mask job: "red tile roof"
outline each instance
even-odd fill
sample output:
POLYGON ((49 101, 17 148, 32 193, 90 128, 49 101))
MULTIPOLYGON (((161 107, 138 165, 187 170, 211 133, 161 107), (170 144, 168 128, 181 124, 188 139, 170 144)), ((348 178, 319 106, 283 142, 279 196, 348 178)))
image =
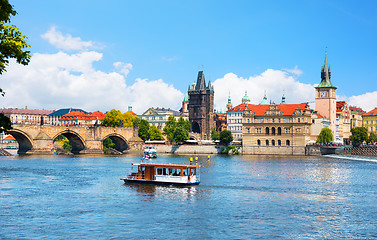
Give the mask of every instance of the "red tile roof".
MULTIPOLYGON (((255 113, 256 116, 263 116, 270 107, 270 105, 258 105, 242 103, 242 104, 236 106, 228 111, 228 112, 237 111, 245 111, 246 109, 250 110, 255 113)), ((277 106, 283 114, 284 116, 288 116, 292 115, 299 107, 302 111, 303 110, 305 109, 307 104, 305 103, 302 103, 298 104, 278 104, 277 106)))
POLYGON ((9 135, 4 138, 2 139, 4 140, 8 140, 8 141, 12 140, 15 141, 16 140, 13 136, 9 135))
POLYGON ((85 113, 80 111, 71 111, 71 112, 64 115, 60 118, 61 121, 66 120, 94 120, 98 118, 99 120, 103 120, 104 116, 105 115, 101 112, 99 112, 99 111, 88 114, 85 113))
POLYGON ((137 116, 137 114, 132 111, 128 111, 125 113, 130 113, 134 116, 137 116))
POLYGON ((362 115, 365 116, 377 116, 377 108, 374 109, 362 115))
POLYGON ((343 101, 338 101, 337 100, 336 105, 337 110, 341 110, 345 104, 347 102, 343 101))
POLYGON ((349 107, 350 111, 355 112, 364 113, 366 112, 362 109, 354 106, 351 106, 349 107))

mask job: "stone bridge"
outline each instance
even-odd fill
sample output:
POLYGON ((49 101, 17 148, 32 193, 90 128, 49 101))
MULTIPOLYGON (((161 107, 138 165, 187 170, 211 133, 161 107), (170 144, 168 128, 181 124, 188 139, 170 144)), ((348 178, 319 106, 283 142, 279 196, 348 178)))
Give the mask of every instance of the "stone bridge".
POLYGON ((103 140, 109 138, 114 142, 118 151, 123 152, 126 150, 142 150, 143 141, 137 136, 137 132, 132 128, 118 128, 97 126, 97 127, 60 126, 44 125, 28 125, 14 124, 9 132, 17 141, 19 145, 18 154, 53 154, 53 141, 57 136, 62 135, 67 138, 72 146, 72 152, 76 154, 103 154, 103 140))

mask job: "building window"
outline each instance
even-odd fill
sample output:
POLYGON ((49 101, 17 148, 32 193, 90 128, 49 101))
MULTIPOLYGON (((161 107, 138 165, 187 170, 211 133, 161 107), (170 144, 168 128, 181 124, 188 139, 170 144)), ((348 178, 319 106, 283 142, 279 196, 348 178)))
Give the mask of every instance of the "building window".
POLYGON ((368 120, 367 119, 366 124, 368 124, 368 120))
POLYGON ((271 143, 272 146, 275 146, 275 140, 272 140, 271 143))
POLYGON ((272 135, 275 135, 275 127, 272 127, 271 132, 272 130, 272 135))
POLYGON ((247 123, 250 123, 250 119, 247 119, 247 123))
POLYGON ((373 124, 373 120, 372 121, 371 119, 370 124, 373 124))
POLYGON ((277 135, 281 135, 281 127, 278 127, 278 131, 277 135))
POLYGON ((256 128, 256 132, 257 134, 261 134, 261 128, 256 128))
POLYGON ((278 140, 278 146, 281 146, 281 140, 278 140))
POLYGON ((266 127, 266 135, 269 135, 269 129, 270 128, 266 127))
POLYGON ((300 123, 300 118, 297 118, 298 123, 300 123))
POLYGON ((290 128, 286 128, 285 131, 286 134, 290 134, 290 128))
POLYGON ((260 146, 261 144, 261 142, 258 138, 257 143, 257 145, 260 146))
POLYGON ((288 140, 286 140, 286 146, 290 146, 290 141, 288 140))
POLYGON ((266 146, 269 146, 269 140, 266 140, 266 146))
POLYGON ((247 133, 250 133, 250 129, 248 127, 247 129, 247 133))

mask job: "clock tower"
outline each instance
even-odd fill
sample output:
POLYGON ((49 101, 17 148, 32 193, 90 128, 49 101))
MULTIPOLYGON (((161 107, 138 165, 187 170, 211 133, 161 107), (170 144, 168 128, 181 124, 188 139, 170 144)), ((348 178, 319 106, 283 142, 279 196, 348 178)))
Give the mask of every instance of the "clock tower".
POLYGON ((321 70, 321 81, 319 85, 315 87, 316 94, 315 97, 315 110, 320 114, 330 120, 330 128, 332 132, 335 139, 336 133, 336 87, 332 84, 330 80, 331 76, 331 72, 330 67, 327 60, 327 52, 325 58, 324 65, 321 70))

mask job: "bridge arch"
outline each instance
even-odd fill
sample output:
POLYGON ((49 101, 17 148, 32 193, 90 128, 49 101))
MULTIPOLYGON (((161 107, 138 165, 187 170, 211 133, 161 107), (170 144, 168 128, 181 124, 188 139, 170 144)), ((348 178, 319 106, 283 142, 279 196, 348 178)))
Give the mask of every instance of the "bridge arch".
POLYGON ((8 131, 9 133, 10 134, 15 138, 19 145, 18 154, 25 154, 33 148, 33 141, 31 137, 26 133, 18 129, 12 129, 8 131))
POLYGON ((120 152, 122 152, 129 149, 130 148, 129 145, 128 141, 121 135, 116 133, 113 133, 106 136, 102 139, 102 143, 106 138, 110 138, 115 145, 115 149, 120 152))
POLYGON ((77 154, 79 153, 86 148, 84 139, 77 133, 73 131, 69 130, 66 130, 59 133, 55 136, 54 135, 53 140, 60 135, 62 135, 66 137, 69 141, 72 147, 72 153, 77 154))

